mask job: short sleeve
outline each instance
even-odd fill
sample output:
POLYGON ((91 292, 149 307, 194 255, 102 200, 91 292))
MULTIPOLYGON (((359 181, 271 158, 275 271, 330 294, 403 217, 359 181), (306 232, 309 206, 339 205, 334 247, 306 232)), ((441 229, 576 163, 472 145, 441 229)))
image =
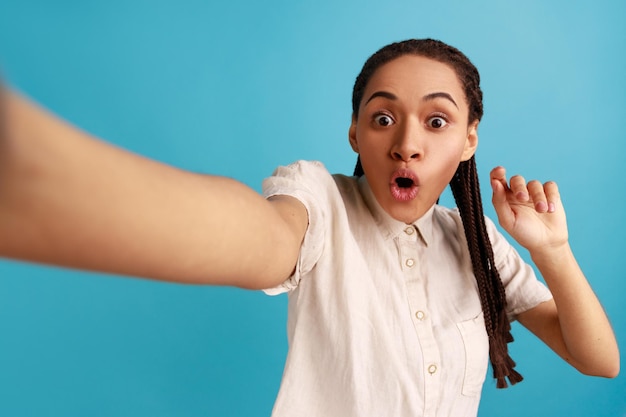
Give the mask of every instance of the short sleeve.
POLYGON ((303 275, 307 274, 315 265, 323 252, 325 233, 325 223, 324 206, 328 199, 326 191, 330 185, 334 185, 334 181, 322 163, 314 161, 299 161, 290 165, 277 168, 271 176, 263 181, 262 186, 264 198, 280 195, 286 195, 296 198, 305 206, 308 217, 308 224, 299 255, 294 273, 287 280, 275 287, 263 290, 267 295, 276 295, 293 290, 297 287, 303 275))
POLYGON ((532 267, 524 261, 515 249, 497 229, 494 223, 488 218, 486 218, 486 225, 493 249, 496 266, 504 286, 507 300, 507 313, 511 320, 515 320, 517 315, 534 307, 543 302, 550 300, 552 296, 549 290, 543 283, 538 280, 532 267))

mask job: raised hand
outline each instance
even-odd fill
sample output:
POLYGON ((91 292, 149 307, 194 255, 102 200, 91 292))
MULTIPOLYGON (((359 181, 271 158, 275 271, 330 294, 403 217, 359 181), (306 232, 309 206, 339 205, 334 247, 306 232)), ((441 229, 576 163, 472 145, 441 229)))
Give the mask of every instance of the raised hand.
POLYGON ((490 180, 493 191, 492 202, 496 211, 500 225, 520 244, 531 252, 554 249, 567 244, 568 238, 567 224, 564 210, 556 183, 551 181, 544 183, 534 180, 527 183, 523 177, 518 175, 511 177, 508 183, 506 177, 506 171, 504 167, 495 167, 490 174, 490 180))
POLYGON ((565 214, 556 183, 550 181, 543 184, 536 180, 528 182, 521 176, 513 176, 507 183, 506 170, 502 167, 496 167, 491 171, 490 178, 493 191, 492 201, 501 225, 516 241, 529 250, 531 257, 550 289, 554 298, 520 314, 517 319, 568 362, 585 374, 615 377, 619 372, 619 351, 613 331, 601 305, 587 281, 570 248, 565 214))

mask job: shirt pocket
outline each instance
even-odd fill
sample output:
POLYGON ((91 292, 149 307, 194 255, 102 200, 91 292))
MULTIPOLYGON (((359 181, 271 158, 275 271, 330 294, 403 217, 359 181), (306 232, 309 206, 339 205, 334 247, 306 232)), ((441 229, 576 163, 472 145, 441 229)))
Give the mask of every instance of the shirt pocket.
POLYGON ((485 327, 484 318, 482 312, 479 315, 472 319, 457 323, 463 342, 465 354, 465 365, 462 389, 462 394, 466 396, 475 396, 480 394, 485 379, 488 366, 489 350, 488 336, 485 327))

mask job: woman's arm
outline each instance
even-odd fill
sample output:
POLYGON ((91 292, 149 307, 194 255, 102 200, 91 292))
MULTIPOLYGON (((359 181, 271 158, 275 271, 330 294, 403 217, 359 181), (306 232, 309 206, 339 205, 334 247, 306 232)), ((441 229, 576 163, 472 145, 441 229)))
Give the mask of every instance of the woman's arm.
POLYGON ((508 186, 504 168, 498 167, 491 172, 491 182, 493 190, 493 202, 500 223, 505 230, 530 252, 531 257, 545 280, 553 295, 553 299, 519 315, 518 320, 548 345, 558 354, 584 374, 614 377, 619 373, 620 363, 618 346, 607 316, 577 263, 569 245, 565 214, 556 184, 552 182, 542 184, 537 181, 525 182, 524 178, 517 176, 512 177, 508 186))
POLYGON ((187 283, 202 283, 257 288, 272 287, 288 277, 293 270, 307 225, 306 209, 294 198, 281 197, 268 201, 251 189, 233 179, 189 173, 136 155, 93 138, 60 120, 13 92, 4 89, 0 99, 0 256, 84 269, 187 283))

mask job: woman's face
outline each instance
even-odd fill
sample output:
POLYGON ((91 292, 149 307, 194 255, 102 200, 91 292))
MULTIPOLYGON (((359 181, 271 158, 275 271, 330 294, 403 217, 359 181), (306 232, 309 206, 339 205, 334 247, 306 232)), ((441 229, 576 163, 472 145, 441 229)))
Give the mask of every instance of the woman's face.
POLYGON ((477 131, 478 120, 468 125, 468 107, 463 89, 453 69, 447 65, 425 57, 413 55, 404 55, 383 65, 376 71, 367 84, 359 109, 358 119, 353 119, 349 132, 351 147, 359 154, 365 175, 378 202, 388 214, 400 221, 411 223, 421 217, 436 201, 453 176, 460 162, 469 159, 474 153, 478 142, 477 131))

